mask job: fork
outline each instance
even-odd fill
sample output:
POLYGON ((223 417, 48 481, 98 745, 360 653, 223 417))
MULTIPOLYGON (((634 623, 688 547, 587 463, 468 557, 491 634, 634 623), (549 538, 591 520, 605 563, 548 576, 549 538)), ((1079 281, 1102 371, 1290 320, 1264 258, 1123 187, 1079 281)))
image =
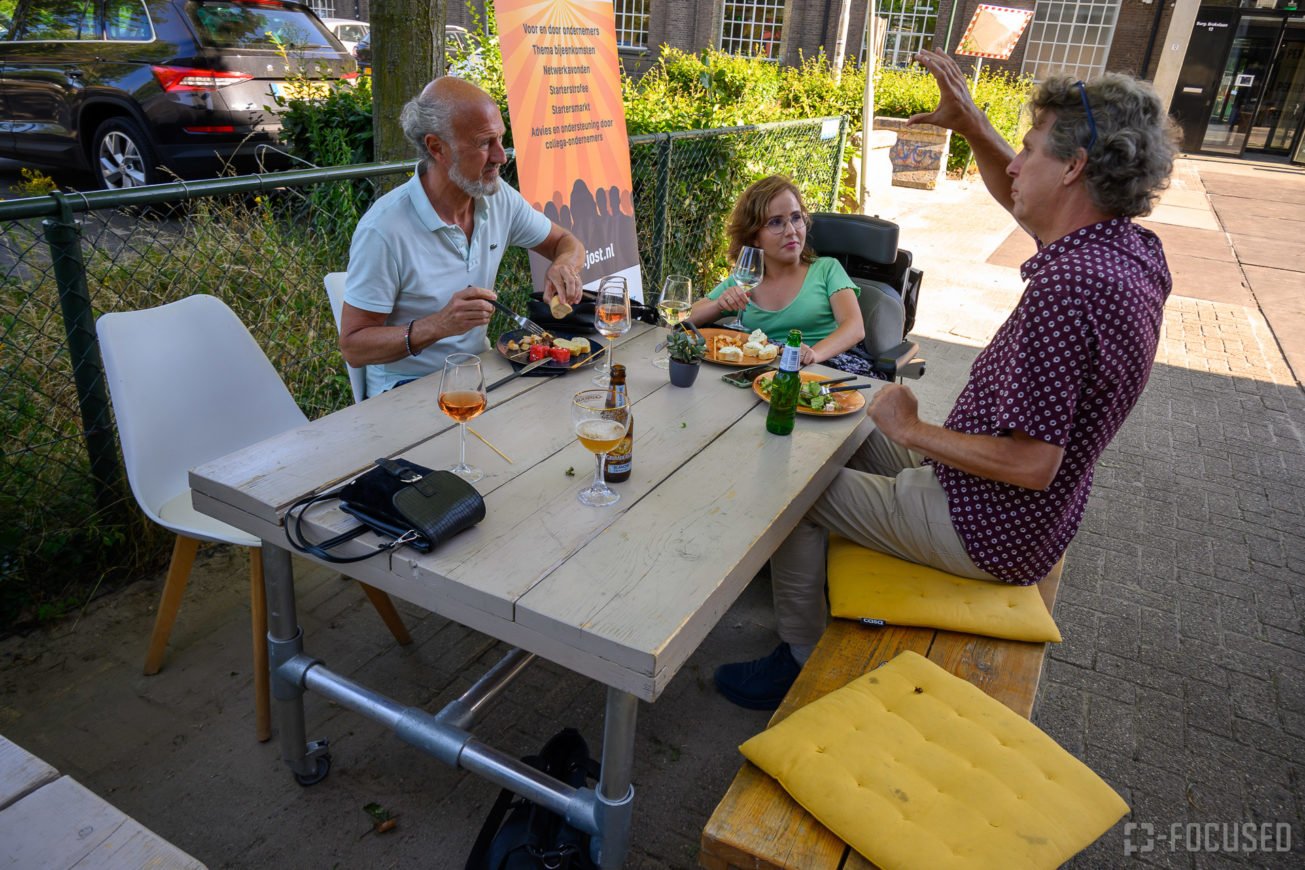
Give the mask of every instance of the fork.
POLYGON ((491 301, 492 306, 502 313, 510 320, 530 334, 541 336, 546 333, 544 329, 526 317, 517 313, 510 308, 495 299, 491 301))

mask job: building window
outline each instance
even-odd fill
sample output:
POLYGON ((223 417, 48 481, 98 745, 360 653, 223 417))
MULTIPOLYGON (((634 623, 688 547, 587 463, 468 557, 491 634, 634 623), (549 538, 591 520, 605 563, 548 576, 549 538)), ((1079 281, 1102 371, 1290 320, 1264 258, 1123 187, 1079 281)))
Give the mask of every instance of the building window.
POLYGON ((1021 71, 1039 81, 1056 74, 1064 74, 1077 79, 1087 80, 1103 72, 1111 44, 1120 6, 1120 0, 1104 0, 1097 2, 1084 0, 1038 0, 1028 34, 1028 41, 1021 71))
POLYGON ((307 4, 319 18, 326 18, 335 17, 335 7, 334 0, 310 0, 307 4))
POLYGON ((620 48, 646 49, 648 44, 650 0, 615 0, 614 4, 616 28, 616 41, 620 48))
POLYGON ((785 0, 753 0, 749 2, 730 2, 726 0, 723 7, 720 47, 726 53, 749 56, 756 55, 779 61, 781 53, 785 6, 785 0))
MULTIPOLYGON (((933 46, 933 35, 937 21, 937 7, 934 0, 888 0, 877 8, 878 16, 887 20, 887 29, 881 61, 883 65, 898 67, 908 66, 917 52, 933 46)), ((860 61, 864 65, 867 55, 867 47, 871 29, 868 21, 863 33, 860 61)))

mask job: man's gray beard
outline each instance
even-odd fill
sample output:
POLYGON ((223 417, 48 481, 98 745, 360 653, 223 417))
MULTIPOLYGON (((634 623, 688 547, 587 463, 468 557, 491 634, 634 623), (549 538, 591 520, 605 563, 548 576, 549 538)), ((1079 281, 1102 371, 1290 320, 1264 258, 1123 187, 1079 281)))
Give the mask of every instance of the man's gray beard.
POLYGON ((470 197, 478 198, 495 194, 499 183, 498 177, 488 182, 471 178, 461 173, 457 165, 453 164, 449 169, 449 177, 460 190, 470 197))

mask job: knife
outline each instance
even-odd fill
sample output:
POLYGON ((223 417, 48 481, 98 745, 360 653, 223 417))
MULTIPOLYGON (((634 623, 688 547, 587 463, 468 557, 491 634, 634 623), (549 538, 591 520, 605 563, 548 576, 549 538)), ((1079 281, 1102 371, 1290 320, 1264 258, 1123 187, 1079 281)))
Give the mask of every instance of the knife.
POLYGON ((553 360, 550 356, 530 363, 488 386, 486 392, 491 391, 503 385, 516 378, 528 373, 533 370, 553 360))
POLYGON ((517 313, 510 308, 495 299, 490 301, 492 306, 503 314, 514 323, 527 332, 532 334, 541 335, 545 333, 544 329, 526 317, 517 313))
POLYGON ((833 387, 828 389, 826 393, 832 393, 856 390, 869 389, 879 385, 884 382, 875 381, 871 383, 833 387))

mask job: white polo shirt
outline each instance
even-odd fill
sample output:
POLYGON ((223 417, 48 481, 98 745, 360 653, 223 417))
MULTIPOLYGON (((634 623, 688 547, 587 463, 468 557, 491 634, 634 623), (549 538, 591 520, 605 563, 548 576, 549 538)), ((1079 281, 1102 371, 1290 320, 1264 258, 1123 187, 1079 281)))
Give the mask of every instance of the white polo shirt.
MULTIPOLYGON (((510 185, 501 181, 495 194, 476 199, 473 233, 469 243, 461 227, 444 223, 430 202, 416 173, 408 182, 381 197, 359 221, 352 240, 344 300, 354 307, 371 312, 387 314, 386 325, 403 325, 446 307, 454 293, 470 285, 493 289, 500 264, 508 244, 532 249, 544 241, 551 230, 551 220, 533 208, 510 185)), ((376 395, 405 380, 440 370, 446 357, 455 352, 479 353, 487 349, 486 328, 480 327, 466 333, 438 341, 414 357, 407 357, 390 363, 367 366, 367 395, 376 395)))

